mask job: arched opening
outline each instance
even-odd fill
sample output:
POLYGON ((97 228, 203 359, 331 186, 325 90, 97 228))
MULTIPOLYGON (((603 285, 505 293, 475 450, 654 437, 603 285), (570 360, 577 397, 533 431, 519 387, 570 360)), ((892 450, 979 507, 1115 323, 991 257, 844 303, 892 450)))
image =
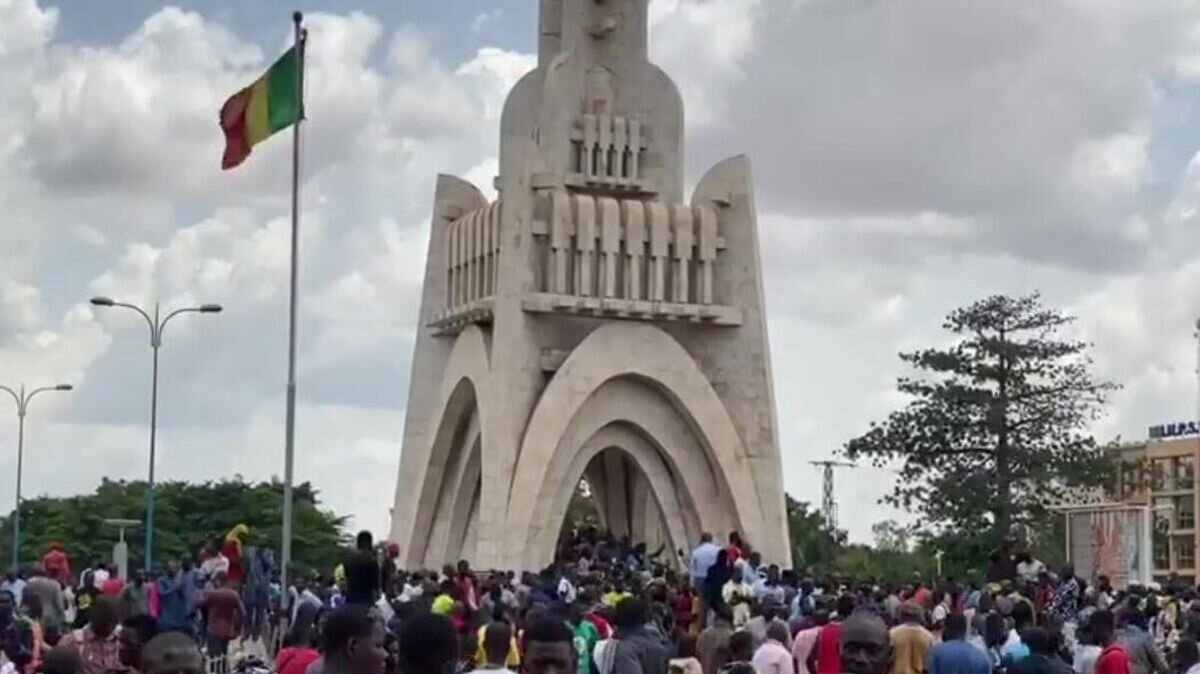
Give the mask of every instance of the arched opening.
POLYGON ((628 446, 614 445, 595 453, 585 450, 581 457, 588 462, 565 510, 556 548, 556 561, 574 561, 586 553, 618 554, 638 546, 644 546, 648 561, 674 566, 678 564, 677 550, 687 547, 685 537, 691 534, 684 522, 681 505, 687 496, 676 475, 670 473, 662 457, 625 428, 615 433, 598 434, 607 440, 633 440, 628 446), (657 494, 654 483, 666 478, 670 484, 659 484, 657 494), (667 503, 665 510, 659 498, 667 503), (672 513, 670 523, 666 512, 672 513), (645 465, 652 466, 648 474, 645 465))
POLYGON ((416 523, 414 543, 419 543, 410 554, 414 564, 434 568, 459 559, 463 554, 472 522, 478 515, 478 494, 481 486, 482 440, 479 412, 474 385, 464 378, 456 388, 438 434, 437 450, 433 455, 421 497, 433 499, 432 518, 416 523))

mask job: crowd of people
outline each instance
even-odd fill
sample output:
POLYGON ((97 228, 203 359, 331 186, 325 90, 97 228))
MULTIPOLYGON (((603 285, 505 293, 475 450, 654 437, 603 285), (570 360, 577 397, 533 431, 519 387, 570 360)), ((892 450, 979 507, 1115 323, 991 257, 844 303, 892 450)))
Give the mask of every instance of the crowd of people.
POLYGON ((111 567, 92 565, 76 578, 58 545, 26 574, 10 574, 0 588, 0 674, 214 673, 230 668, 304 674, 680 674, 1200 674, 1200 594, 1174 577, 1162 584, 1115 589, 1103 576, 1090 583, 1068 567, 1054 573, 1028 555, 1001 548, 983 578, 889 583, 874 579, 807 576, 767 563, 735 531, 720 544, 707 534, 691 552, 654 550, 591 529, 566 538, 554 565, 537 573, 474 570, 466 560, 439 570, 403 570, 396 545, 379 545, 364 531, 341 564, 324 577, 301 577, 284 593, 276 584, 269 556, 242 544, 246 531, 237 527, 224 540, 203 548, 196 558, 169 563, 156 578, 137 574, 126 584, 111 567), (286 605, 289 629, 265 660, 227 657, 230 645, 262 637, 286 605))

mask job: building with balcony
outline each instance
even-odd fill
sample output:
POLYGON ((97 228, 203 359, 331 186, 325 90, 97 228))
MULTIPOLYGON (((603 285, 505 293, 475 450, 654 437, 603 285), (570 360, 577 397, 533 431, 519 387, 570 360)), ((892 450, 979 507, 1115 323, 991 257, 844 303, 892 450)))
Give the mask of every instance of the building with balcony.
POLYGON ((1149 505, 1153 510, 1152 559, 1155 579, 1165 578, 1173 573, 1194 583, 1200 575, 1197 569, 1197 550, 1200 545, 1200 532, 1196 525, 1197 500, 1196 465, 1200 455, 1200 434, 1194 422, 1152 427, 1146 441, 1123 446, 1119 450, 1123 465, 1119 487, 1123 502, 1149 505))

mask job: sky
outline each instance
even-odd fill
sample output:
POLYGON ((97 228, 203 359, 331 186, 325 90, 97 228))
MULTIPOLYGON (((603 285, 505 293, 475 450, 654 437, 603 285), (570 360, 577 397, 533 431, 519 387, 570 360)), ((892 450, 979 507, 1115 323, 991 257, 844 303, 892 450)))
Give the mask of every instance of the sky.
MULTIPOLYGON (((1099 439, 1144 439, 1148 425, 1197 416, 1195 323, 1200 303, 1200 6, 1189 0, 1050 0, 1033 4, 976 0, 652 0, 651 57, 679 82, 687 108, 687 184, 724 157, 746 152, 754 162, 785 486, 797 499, 820 503, 820 473, 807 462, 825 458, 904 401, 895 393, 899 351, 945 343, 940 321, 950 310, 990 294, 1042 292, 1047 303, 1079 316, 1072 333, 1094 343, 1096 374, 1124 385, 1093 430, 1099 439)), ((0 0, 0 385, 73 383, 77 390, 37 397, 27 417, 25 496, 84 494, 102 478, 144 479, 147 459, 150 358, 148 329, 135 313, 89 307, 93 294, 168 309, 209 301, 227 307, 221 316, 182 315, 167 328, 162 348, 158 479, 268 478, 282 474, 287 328, 289 142, 271 139, 238 171, 222 173, 217 110, 226 97, 254 79, 288 44, 292 3, 197 0, 167 6, 144 0, 0 0)), ((386 532, 396 477, 434 177, 449 172, 488 188, 497 169, 498 115, 509 87, 535 63, 535 0, 313 1, 305 9, 310 36, 302 209, 297 480, 313 481, 330 508, 353 517, 353 526, 386 532)), ((869 541, 873 522, 908 517, 877 504, 895 476, 859 468, 839 474, 840 521, 855 540, 869 541)), ((0 399, 0 476, 14 474, 16 419, 0 399)), ((0 483, 0 504, 13 502, 13 479, 0 483)))

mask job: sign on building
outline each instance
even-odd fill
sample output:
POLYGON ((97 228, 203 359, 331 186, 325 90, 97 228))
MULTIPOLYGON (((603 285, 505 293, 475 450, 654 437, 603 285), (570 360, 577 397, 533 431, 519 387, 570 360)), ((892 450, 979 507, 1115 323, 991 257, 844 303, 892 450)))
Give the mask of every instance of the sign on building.
POLYGON ((1124 588, 1132 583, 1147 584, 1152 580, 1152 528, 1151 509, 1140 506, 1099 505, 1094 507, 1084 506, 1066 511, 1069 561, 1073 564, 1078 575, 1093 584, 1099 576, 1107 576, 1114 588, 1124 588))

